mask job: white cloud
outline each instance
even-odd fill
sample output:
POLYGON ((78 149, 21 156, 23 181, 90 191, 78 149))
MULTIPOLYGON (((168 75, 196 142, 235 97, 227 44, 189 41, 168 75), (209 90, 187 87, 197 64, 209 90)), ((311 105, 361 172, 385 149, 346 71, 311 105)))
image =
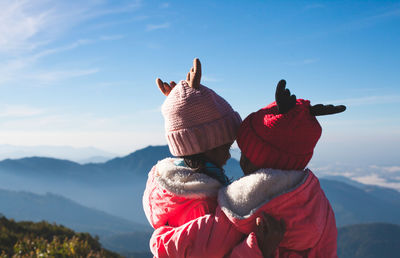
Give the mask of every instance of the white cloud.
POLYGON ((25 53, 33 50, 40 46, 45 45, 55 40, 58 35, 65 33, 68 29, 85 20, 91 17, 101 5, 98 1, 87 1, 83 2, 69 1, 60 1, 38 0, 33 1, 23 0, 16 1, 12 0, 3 0, 0 6, 0 36, 0 52, 9 53, 11 49, 14 53, 25 53))
POLYGON ((392 166, 390 167, 384 167, 384 168, 387 172, 392 173, 400 172, 400 166, 392 166))
POLYGON ((352 179, 359 182, 364 184, 375 185, 391 188, 400 191, 400 183, 398 182, 389 182, 385 179, 376 174, 373 174, 364 176, 357 177, 353 177, 350 179, 352 179))
POLYGON ((71 78, 85 76, 97 73, 99 70, 95 68, 95 69, 74 70, 70 70, 50 71, 44 71, 40 73, 33 74, 29 76, 30 78, 35 80, 39 82, 40 83, 52 83, 52 82, 65 80, 71 78))
POLYGON ((31 54, 24 55, 21 57, 8 59, 8 60, 0 65, 0 85, 3 84, 15 81, 29 80, 29 83, 33 85, 32 80, 38 80, 39 83, 60 80, 64 80, 67 78, 82 76, 95 73, 99 70, 95 68, 75 70, 66 69, 62 71, 47 71, 43 72, 31 70, 40 59, 47 56, 74 49, 87 44, 93 43, 95 40, 81 39, 70 44, 54 48, 51 48, 31 54))
POLYGON ((335 104, 339 104, 355 106, 366 105, 386 104, 393 103, 400 103, 400 96, 398 95, 383 95, 379 96, 370 96, 357 98, 353 98, 337 100, 329 101, 329 103, 335 104))
POLYGON ((100 39, 101 40, 106 41, 110 41, 119 40, 125 38, 125 36, 123 35, 103 35, 105 36, 101 36, 100 39))
POLYGON ((166 29, 170 27, 170 23, 168 22, 160 24, 148 24, 146 28, 147 31, 159 30, 160 29, 166 29))
MULTIPOLYGON (((4 52, 12 50, 27 48, 30 49, 34 48, 35 44, 30 43, 29 40, 41 31, 46 28, 49 20, 50 13, 50 9, 41 11, 36 11, 32 1, 17 1, 7 0, 1 2, 0 7, 0 29, 0 51, 4 52)), ((38 0, 34 2, 39 5, 45 1, 38 0)))
POLYGON ((55 46, 58 40, 70 31, 74 27, 80 25, 85 21, 103 16, 134 11, 141 6, 141 1, 135 1, 115 7, 110 7, 109 2, 100 0, 78 1, 61 1, 39 0, 32 1, 26 0, 2 0, 0 4, 0 54, 2 54, 2 61, 0 64, 0 85, 11 82, 36 78, 47 81, 52 81, 56 80, 56 75, 62 75, 62 78, 80 76, 94 73, 96 69, 81 69, 74 67, 73 69, 65 68, 65 71, 52 71, 36 75, 37 71, 33 69, 39 60, 45 57, 77 48, 81 46, 107 40, 117 40, 123 38, 123 35, 105 35, 95 39, 81 39, 69 44, 62 46, 55 46))
POLYGON ((38 60, 39 58, 46 57, 46 56, 62 52, 74 49, 84 45, 86 45, 94 42, 94 40, 88 39, 80 39, 68 45, 67 45, 54 48, 50 48, 39 52, 31 56, 30 57, 31 60, 34 61, 38 60))
POLYGON ((361 29, 384 21, 392 18, 396 18, 400 16, 400 9, 398 4, 395 5, 388 6, 382 5, 385 7, 381 8, 377 8, 376 7, 377 11, 376 13, 369 16, 362 17, 353 21, 349 23, 343 24, 343 26, 338 26, 338 31, 345 31, 357 29, 361 29))
POLYGON ((315 166, 312 164, 309 165, 309 166, 313 172, 319 175, 328 176, 341 176, 351 178, 355 176, 355 173, 352 171, 347 170, 343 170, 332 167, 321 167, 315 166))
POLYGON ((2 106, 0 113, 0 117, 4 117, 2 118, 9 117, 13 118, 18 117, 27 117, 36 116, 44 113, 44 110, 39 108, 31 107, 23 105, 7 105, 3 107, 2 106))
POLYGON ((393 9, 387 10, 383 12, 377 14, 369 17, 364 20, 366 21, 372 21, 379 20, 385 18, 396 17, 400 16, 400 8, 395 8, 393 9))
POLYGON ((372 169, 373 169, 389 173, 395 173, 400 172, 400 166, 384 166, 370 165, 372 166, 368 166, 372 169))

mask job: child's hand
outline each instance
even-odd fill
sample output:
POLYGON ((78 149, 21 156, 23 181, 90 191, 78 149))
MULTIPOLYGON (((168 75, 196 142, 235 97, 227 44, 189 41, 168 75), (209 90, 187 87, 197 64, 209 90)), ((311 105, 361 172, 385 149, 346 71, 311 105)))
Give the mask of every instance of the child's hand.
POLYGON ((177 84, 173 81, 171 81, 169 85, 167 82, 163 82, 161 79, 157 78, 156 80, 156 84, 157 84, 161 92, 166 96, 168 96, 171 91, 176 85, 177 84))
POLYGON ((279 221, 267 214, 263 214, 263 217, 256 217, 256 223, 257 227, 255 232, 257 239, 259 247, 264 257, 274 257, 274 253, 284 236, 286 229, 285 222, 284 224, 283 218, 279 221))

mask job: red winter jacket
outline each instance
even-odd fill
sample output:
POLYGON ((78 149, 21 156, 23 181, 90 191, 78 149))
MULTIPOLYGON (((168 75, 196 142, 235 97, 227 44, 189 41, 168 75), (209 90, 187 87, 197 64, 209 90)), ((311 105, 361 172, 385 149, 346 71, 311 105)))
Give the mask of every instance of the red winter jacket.
POLYGON ((168 158, 158 162, 149 173, 148 179, 143 198, 143 207, 148 220, 155 230, 150 241, 150 249, 155 257, 262 257, 261 251, 259 250, 255 234, 251 232, 244 234, 237 230, 217 205, 217 194, 222 185, 216 180, 202 173, 196 173, 190 168, 175 165, 176 159, 168 158))
POLYGON ((321 257, 326 258, 337 257, 337 231, 334 214, 329 202, 320 186, 318 178, 310 170, 300 171, 286 171, 270 169, 260 169, 259 171, 244 177, 221 189, 218 198, 218 203, 231 222, 246 235, 255 230, 255 219, 262 212, 268 213, 277 219, 283 218, 286 224, 286 232, 275 257, 321 257))

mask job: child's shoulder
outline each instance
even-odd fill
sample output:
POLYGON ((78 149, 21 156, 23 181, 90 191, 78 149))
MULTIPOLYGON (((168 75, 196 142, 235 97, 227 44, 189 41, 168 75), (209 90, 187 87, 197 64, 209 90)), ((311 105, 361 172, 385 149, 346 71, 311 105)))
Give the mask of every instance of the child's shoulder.
POLYGON ((210 213, 214 212, 216 205, 216 196, 221 184, 217 181, 201 173, 197 173, 193 170, 179 163, 179 159, 172 158, 168 158, 158 162, 153 168, 149 175, 149 179, 143 197, 143 204, 146 216, 153 227, 157 228, 167 223, 172 226, 179 226, 194 218, 210 213))
POLYGON ((218 191, 223 186, 218 181, 203 173, 200 173, 195 170, 190 168, 185 165, 182 159, 176 158, 167 158, 158 162, 153 169, 153 175, 156 183, 169 192, 177 196, 182 196, 188 198, 203 198, 216 196, 218 191))

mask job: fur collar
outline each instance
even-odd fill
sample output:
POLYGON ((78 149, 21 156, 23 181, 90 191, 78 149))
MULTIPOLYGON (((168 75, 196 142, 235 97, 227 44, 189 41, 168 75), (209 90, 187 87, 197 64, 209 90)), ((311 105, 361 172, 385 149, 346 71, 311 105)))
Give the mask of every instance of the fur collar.
POLYGON ((304 182, 308 175, 308 170, 302 171, 291 171, 271 169, 260 169, 254 173, 243 177, 235 181, 227 187, 221 188, 218 195, 218 200, 219 204, 226 214, 228 214, 238 219, 244 219, 249 217, 260 207, 266 204, 273 198, 285 193, 292 191, 304 182))
POLYGON ((218 190, 223 186, 218 181, 202 173, 198 173, 194 172, 191 168, 181 166, 177 166, 174 162, 179 159, 173 158, 167 158, 160 161, 156 164, 155 178, 162 187, 176 195, 181 196, 188 198, 201 198, 213 196, 217 196, 218 190))

